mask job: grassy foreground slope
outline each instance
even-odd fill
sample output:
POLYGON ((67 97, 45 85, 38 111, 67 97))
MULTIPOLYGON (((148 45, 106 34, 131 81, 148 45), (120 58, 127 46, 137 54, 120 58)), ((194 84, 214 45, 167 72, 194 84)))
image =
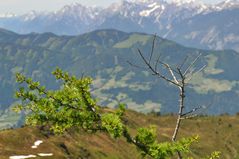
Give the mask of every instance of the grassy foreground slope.
MULTIPOLYGON (((136 159, 141 158, 140 154, 134 146, 129 144, 123 139, 115 140, 108 136, 102 133, 92 134, 87 134, 81 131, 70 131, 62 136, 45 135, 35 128, 29 127, 22 128, 11 130, 4 130, 0 132, 0 158, 3 159, 8 158, 13 155, 35 155, 39 153, 51 153, 54 155, 50 157, 41 157, 43 158, 60 159, 62 158, 77 159, 81 158, 88 159, 108 158, 113 159, 136 159), (36 149, 32 149, 31 147, 36 140, 43 140, 43 143, 36 149)), ((192 148, 192 156, 199 159, 216 150, 223 152, 222 153, 221 159, 235 159, 239 158, 239 147, 238 143, 239 139, 239 116, 217 116, 213 117, 200 117, 190 120, 184 120, 180 133, 180 137, 185 137, 197 134, 201 137, 199 143, 195 143, 192 148)), ((176 117, 172 116, 162 116, 146 115, 127 110, 126 116, 125 114, 126 120, 133 134, 139 126, 147 126, 153 124, 158 126, 159 140, 164 141, 168 140, 169 142, 174 126, 176 117)))

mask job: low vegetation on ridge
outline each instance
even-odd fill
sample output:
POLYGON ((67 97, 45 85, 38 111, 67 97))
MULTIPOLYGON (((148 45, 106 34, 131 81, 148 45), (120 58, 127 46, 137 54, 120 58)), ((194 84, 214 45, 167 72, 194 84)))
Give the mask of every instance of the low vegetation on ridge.
MULTIPOLYGON (((113 159, 138 159, 142 156, 135 146, 128 144, 124 138, 120 138, 116 140, 104 133, 89 134, 83 131, 71 130, 62 135, 52 135, 33 127, 24 127, 12 130, 4 130, 0 132, 0 153, 1 159, 7 159, 13 155, 24 155, 42 153, 53 153, 53 156, 47 158, 56 159, 63 159, 68 158, 75 159, 79 158, 90 159, 107 159, 105 158, 113 159), (36 149, 31 149, 31 147, 36 140, 43 140, 43 143, 36 149)), ((199 159, 216 150, 221 152, 221 159, 239 159, 239 145, 235 142, 239 140, 239 116, 230 116, 224 115, 222 116, 198 117, 194 119, 188 120, 183 123, 180 136, 189 136, 193 134, 199 134, 199 141, 191 146, 191 154, 195 159, 199 159)), ((147 115, 128 110, 127 109, 125 116, 129 129, 132 134, 136 134, 136 128, 151 125, 149 124, 157 125, 158 137, 158 141, 170 141, 174 128, 176 116, 167 115, 163 116, 156 116, 155 114, 147 115)), ((111 110, 107 109, 105 110, 109 111, 111 110)))

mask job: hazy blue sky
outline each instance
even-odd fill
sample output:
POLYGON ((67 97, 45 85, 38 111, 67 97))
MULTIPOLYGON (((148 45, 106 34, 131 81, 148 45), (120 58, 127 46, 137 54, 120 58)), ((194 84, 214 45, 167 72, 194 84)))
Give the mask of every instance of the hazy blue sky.
MULTIPOLYGON (((85 5, 90 6, 107 6, 112 3, 114 2, 121 1, 119 0, 0 0, 0 14, 9 13, 22 14, 28 12, 32 10, 43 11, 53 11, 58 9, 67 4, 72 4, 70 3, 78 2, 85 5)), ((223 0, 203 0, 204 2, 209 3, 216 3, 221 1, 223 0)))

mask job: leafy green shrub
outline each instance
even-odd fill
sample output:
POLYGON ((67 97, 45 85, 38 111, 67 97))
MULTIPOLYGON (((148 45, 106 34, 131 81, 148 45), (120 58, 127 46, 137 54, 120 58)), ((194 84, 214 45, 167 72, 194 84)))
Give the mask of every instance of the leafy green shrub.
POLYGON ((68 129, 78 127, 88 132, 93 133, 99 131, 105 132, 115 138, 124 137, 130 143, 135 145, 141 151, 143 155, 148 155, 156 159, 166 159, 179 152, 189 152, 191 144, 197 140, 197 137, 194 137, 182 139, 175 142, 164 142, 160 143, 157 141, 156 128, 152 126, 148 128, 139 128, 135 137, 131 136, 128 130, 127 125, 123 123, 122 116, 124 115, 125 109, 124 105, 120 104, 117 110, 109 112, 104 111, 96 104, 96 100, 92 98, 90 91, 90 86, 93 80, 89 77, 76 78, 75 76, 71 76, 58 68, 53 73, 57 80, 61 80, 62 84, 59 90, 48 90, 38 82, 34 82, 31 78, 27 78, 21 74, 16 73, 17 82, 23 85, 16 93, 17 98, 21 99, 22 104, 16 106, 14 111, 25 111, 29 113, 26 119, 26 123, 32 125, 41 125, 49 127, 54 133, 63 133, 68 129))

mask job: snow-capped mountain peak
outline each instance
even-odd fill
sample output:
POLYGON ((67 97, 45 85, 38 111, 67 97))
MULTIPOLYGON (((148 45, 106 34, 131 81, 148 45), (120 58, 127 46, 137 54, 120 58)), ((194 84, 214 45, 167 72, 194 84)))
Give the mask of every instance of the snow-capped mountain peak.
POLYGON ((174 0, 170 2, 173 3, 177 5, 178 6, 185 5, 185 4, 189 5, 187 4, 193 5, 197 5, 203 3, 199 0, 174 0))
POLYGON ((152 14, 153 12, 158 10, 160 12, 164 12, 162 11, 166 8, 164 7, 166 6, 162 5, 159 4, 155 2, 151 4, 150 4, 147 6, 148 8, 144 10, 143 10, 138 14, 141 16, 145 17, 150 16, 151 12, 152 14))
MULTIPOLYGON (((190 26, 189 29, 193 23, 193 19, 197 17, 202 17, 212 12, 216 13, 226 9, 228 12, 235 9, 233 13, 230 13, 230 17, 239 15, 239 0, 225 0, 225 1, 215 5, 208 5, 199 0, 170 0, 172 1, 164 0, 122 0, 121 2, 115 3, 106 8, 101 8, 84 6, 79 3, 75 3, 67 5, 55 12, 36 12, 34 11, 21 16, 12 16, 0 15, 0 27, 6 28, 20 33, 39 32, 52 32, 58 34, 64 34, 73 35, 91 31, 96 29, 109 28, 113 28, 129 32, 132 31, 139 31, 154 33, 161 33, 160 35, 164 37, 175 36, 174 38, 178 36, 183 36, 177 33, 173 34, 172 32, 182 25, 186 24, 190 26)), ((185 36, 194 38, 195 40, 199 33, 204 33, 204 29, 202 32, 198 31, 193 31, 189 34, 185 36)), ((227 41, 233 39, 239 39, 239 37, 230 34, 226 39, 227 41)), ((234 26, 238 21, 232 21, 227 25, 234 26)), ((186 27, 183 27, 179 32, 181 33, 186 27)), ((211 31, 208 37, 211 37, 211 31)), ((216 15, 208 15, 212 17, 216 15)), ((213 23, 212 19, 209 23, 213 23)), ((227 21, 227 18, 223 19, 227 21)), ((201 41, 207 41, 206 39, 201 41)))
POLYGON ((204 10, 208 8, 208 6, 200 0, 172 0, 171 3, 172 4, 177 5, 175 6, 180 7, 195 8, 201 8, 201 10, 204 10))
POLYGON ((42 14, 37 12, 33 10, 29 12, 29 13, 22 16, 25 22, 26 21, 31 21, 35 19, 36 18, 42 14))
POLYGON ((219 10, 227 9, 232 8, 239 8, 239 0, 226 0, 222 2, 213 6, 213 7, 218 9, 219 10))
POLYGON ((128 2, 132 3, 136 3, 140 4, 141 2, 141 4, 145 3, 149 4, 147 3, 155 3, 153 2, 162 1, 160 0, 128 0, 128 2))

